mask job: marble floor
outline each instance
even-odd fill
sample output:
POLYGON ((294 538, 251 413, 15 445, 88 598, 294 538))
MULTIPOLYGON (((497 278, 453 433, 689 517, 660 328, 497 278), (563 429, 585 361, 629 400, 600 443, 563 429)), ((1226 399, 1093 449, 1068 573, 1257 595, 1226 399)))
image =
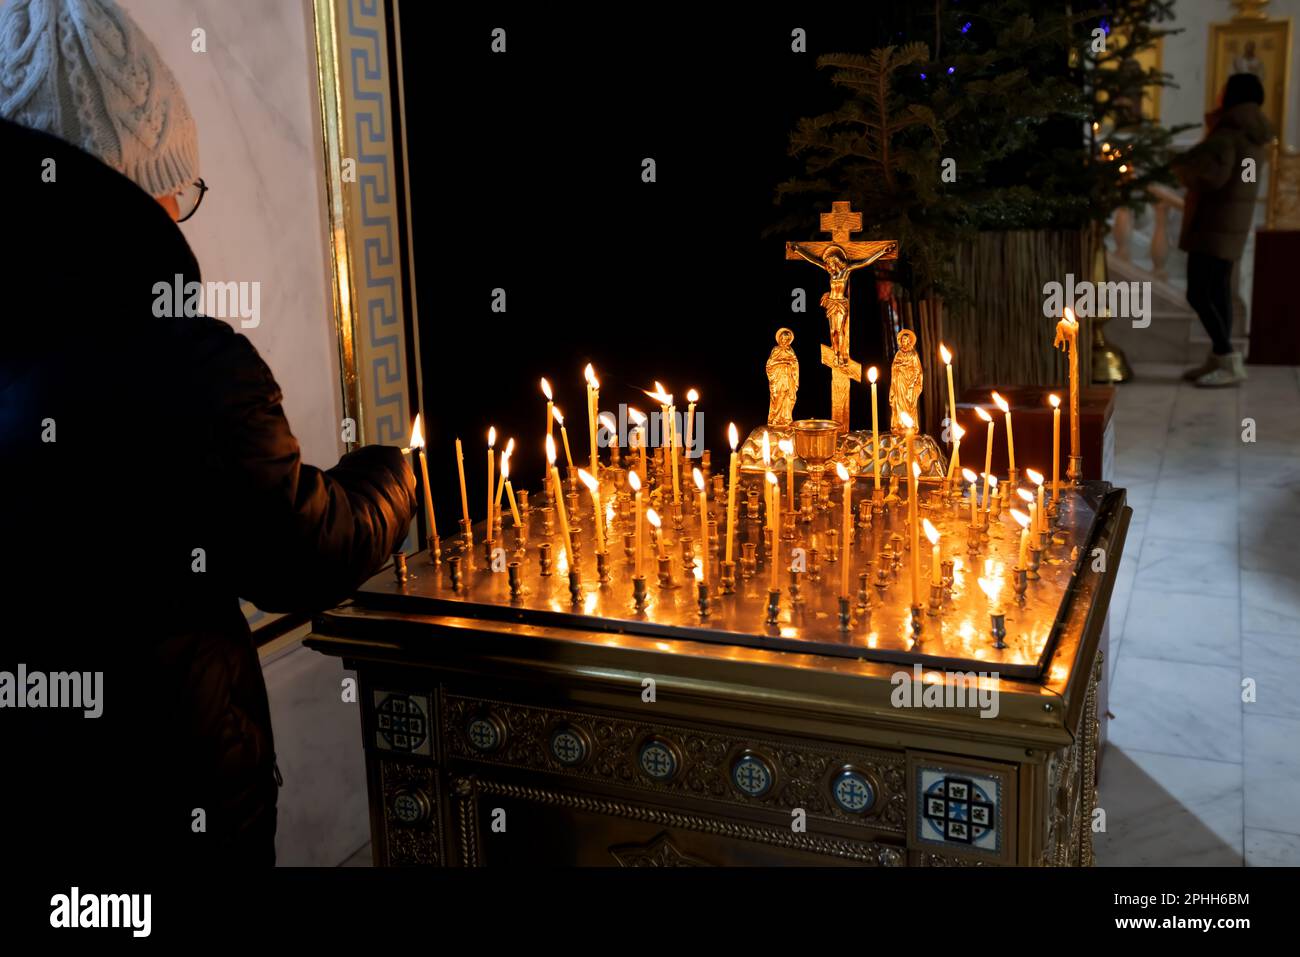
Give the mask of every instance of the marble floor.
POLYGON ((1139 363, 1135 381, 1120 387, 1117 400, 1115 484, 1126 487, 1134 515, 1111 606, 1110 739, 1103 763, 1100 796, 1107 829, 1094 840, 1098 865, 1300 865, 1300 563, 1294 555, 1300 536, 1300 369, 1252 365, 1248 382, 1238 390, 1199 390, 1179 380, 1180 367, 1139 363))

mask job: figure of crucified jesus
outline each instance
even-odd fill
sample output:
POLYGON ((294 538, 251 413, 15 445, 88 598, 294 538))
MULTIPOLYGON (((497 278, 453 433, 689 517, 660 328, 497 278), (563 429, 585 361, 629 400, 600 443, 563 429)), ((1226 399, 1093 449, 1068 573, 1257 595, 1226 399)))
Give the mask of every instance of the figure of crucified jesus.
POLYGON ((809 262, 822 268, 827 272, 830 280, 830 291, 821 297, 820 304, 826 311, 830 327, 831 348, 836 356, 847 358, 847 335, 849 310, 848 283, 850 272, 871 264, 893 250, 892 244, 883 246, 868 256, 856 261, 849 260, 842 248, 835 244, 828 245, 820 257, 809 252, 800 243, 788 243, 787 247, 809 262))

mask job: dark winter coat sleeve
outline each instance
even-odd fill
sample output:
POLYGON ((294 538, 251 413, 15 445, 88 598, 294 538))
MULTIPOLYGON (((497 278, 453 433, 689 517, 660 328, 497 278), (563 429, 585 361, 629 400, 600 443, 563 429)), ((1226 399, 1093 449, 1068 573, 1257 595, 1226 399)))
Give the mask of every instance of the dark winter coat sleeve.
POLYGON ((219 471, 217 486, 224 490, 213 533, 218 545, 207 570, 232 584, 237 593, 267 611, 311 611, 340 603, 379 568, 406 536, 416 500, 413 473, 398 448, 369 445, 345 456, 328 472, 304 463, 282 408, 282 394, 272 374, 249 341, 218 322, 226 333, 217 335, 202 375, 217 397, 206 429, 210 464, 219 471))

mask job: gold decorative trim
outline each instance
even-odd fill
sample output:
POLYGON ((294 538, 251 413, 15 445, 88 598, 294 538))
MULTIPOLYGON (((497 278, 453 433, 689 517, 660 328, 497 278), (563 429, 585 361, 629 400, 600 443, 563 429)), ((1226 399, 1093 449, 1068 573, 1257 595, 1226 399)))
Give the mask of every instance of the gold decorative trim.
POLYGON ((391 866, 440 866, 442 862, 440 829, 441 805, 436 769, 428 765, 380 759, 379 765, 386 862, 391 866), (419 794, 428 810, 426 820, 416 823, 408 823, 399 819, 394 812, 394 801, 398 793, 405 789, 419 794))
MULTIPOLYGON (((904 860, 902 848, 881 843, 817 837, 754 824, 739 823, 697 815, 634 805, 615 800, 587 796, 478 778, 474 780, 468 794, 461 795, 461 781, 457 784, 460 800, 472 803, 476 794, 487 794, 569 809, 613 816, 773 846, 854 861, 875 866, 901 866, 904 860)), ((472 828, 470 838, 466 841, 462 827, 463 854, 477 858, 477 827, 472 828)))
POLYGON ((528 706, 487 699, 444 694, 442 709, 442 735, 448 757, 500 766, 524 768, 617 785, 649 793, 674 794, 752 808, 781 811, 803 808, 809 817, 903 835, 906 825, 905 755, 845 748, 841 749, 738 736, 670 724, 642 722, 598 713, 528 706), (851 814, 840 809, 831 798, 831 782, 848 765, 867 775, 877 790, 875 805, 865 814, 851 814), (763 797, 745 797, 731 785, 731 763, 747 750, 761 754, 775 771, 773 784, 763 797), (680 767, 672 779, 655 782, 638 771, 637 758, 638 745, 652 736, 665 740, 680 755, 680 767), (591 753, 581 765, 563 765, 550 753, 550 732, 560 725, 574 725, 591 743, 591 753), (464 734, 468 718, 482 715, 487 708, 506 728, 505 743, 495 751, 483 753, 470 746, 464 734))

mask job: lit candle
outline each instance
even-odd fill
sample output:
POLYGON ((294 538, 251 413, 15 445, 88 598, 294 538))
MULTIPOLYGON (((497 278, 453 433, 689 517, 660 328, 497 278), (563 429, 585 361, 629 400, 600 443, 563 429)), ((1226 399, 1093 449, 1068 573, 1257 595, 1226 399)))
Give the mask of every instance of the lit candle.
POLYGON ((1018 509, 1012 508, 1010 513, 1015 521, 1020 525, 1021 529, 1019 544, 1019 553, 1017 569, 1028 569, 1028 551, 1030 539, 1030 516, 1018 509))
POLYGON ((1044 476, 1035 470, 1026 468, 1026 474, 1032 483, 1037 486, 1037 520, 1034 532, 1041 532, 1045 527, 1044 494, 1044 476))
POLYGON ((909 483, 908 516, 911 553, 911 582, 912 606, 918 605, 920 601, 919 577, 920 573, 919 554, 919 536, 920 532, 917 505, 919 489, 919 467, 915 460, 915 423, 908 412, 899 412, 899 419, 905 430, 907 473, 909 483))
POLYGON ((589 362, 583 370, 587 385, 589 429, 591 462, 591 474, 596 477, 599 473, 599 465, 597 440, 599 389, 599 382, 594 373, 593 367, 589 362))
POLYGON ((578 475, 580 480, 590 492, 593 504, 595 534, 596 536, 597 550, 600 554, 605 552, 604 515, 601 507, 598 482, 594 476, 582 469, 578 469, 578 475))
MULTIPOLYGON (((771 459, 771 447, 768 432, 764 430, 760 445, 761 458, 765 469, 770 475, 771 459)), ((770 530, 773 526, 770 489, 765 484, 764 494, 766 527, 770 530)))
POLYGON ((494 507, 495 485, 495 453, 494 449, 496 438, 496 431, 494 426, 489 428, 487 454, 487 538, 492 538, 494 507))
POLYGON ((667 556, 663 535, 661 529, 661 521, 655 509, 651 507, 646 509, 646 517, 650 525, 655 529, 658 542, 658 555, 660 559, 666 558, 667 556))
POLYGON ((734 422, 729 424, 728 434, 731 451, 729 469, 729 485, 727 509, 727 523, 726 560, 729 564, 733 561, 734 541, 734 529, 736 518, 736 503, 739 459, 737 450, 738 444, 738 432, 734 422))
POLYGON ((455 441, 464 526, 467 553, 472 554, 473 539, 472 528, 469 518, 468 503, 464 465, 463 449, 461 440, 458 436, 455 441))
POLYGON ((1066 475, 1072 482, 1077 481, 1082 477, 1076 473, 1080 454, 1080 394, 1078 348, 1078 338, 1079 324, 1072 310, 1066 306, 1063 318, 1058 322, 1055 345, 1059 347, 1068 346, 1069 357, 1070 417, 1070 467, 1066 475))
POLYGON ((639 440, 641 464, 641 473, 648 482, 647 455, 648 436, 647 429, 648 418, 636 408, 628 406, 628 414, 636 426, 636 430, 640 433, 639 440))
POLYGON ((867 370, 867 376, 870 384, 871 394, 874 488, 878 492, 881 488, 879 449, 878 410, 877 387, 878 369, 874 365, 867 370))
POLYGON ((980 418, 988 423, 986 442, 986 457, 984 475, 983 500, 987 508, 989 487, 988 477, 991 472, 991 460, 994 430, 994 423, 990 415, 981 407, 976 407, 976 413, 980 418))
POLYGON ((953 442, 953 449, 947 478, 951 480, 955 477, 960 469, 960 448, 961 440, 966 431, 959 425, 952 426, 953 442))
POLYGON ((940 533, 927 517, 923 522, 924 533, 931 544, 931 585, 939 584, 941 580, 940 533))
POLYGON ((1017 490, 1018 496, 1025 502, 1029 510, 1030 526, 1031 531, 1036 531, 1038 526, 1037 506, 1036 506, 1034 494, 1026 489, 1021 488, 1017 490))
POLYGON ((505 489, 516 528, 522 528, 522 523, 512 486, 509 480, 509 458, 507 455, 502 462, 502 475, 505 489))
POLYGON ((410 446, 417 450, 421 471, 423 490, 425 517, 429 525, 429 538, 437 539, 436 521, 433 506, 428 471, 424 437, 421 425, 421 415, 417 413, 410 440, 410 446))
POLYGON ((694 427, 695 408, 699 398, 698 392, 694 389, 690 389, 687 394, 688 402, 688 411, 686 427, 686 441, 685 446, 687 458, 690 458, 690 451, 693 447, 694 427))
POLYGON ((548 436, 553 434, 553 394, 551 386, 548 380, 543 376, 540 381, 542 391, 547 400, 547 418, 546 433, 548 436))
POLYGON ((708 582, 708 531, 707 498, 703 473, 699 468, 693 468, 693 477, 698 493, 700 528, 700 548, 696 551, 701 560, 701 568, 702 580, 708 582))
MULTIPOLYGON (((945 365, 948 389, 950 429, 955 429, 957 422, 955 412, 955 394, 952 364, 952 354, 942 342, 939 347, 940 356, 945 365)), ((956 439, 954 432, 954 456, 956 439)))
POLYGON ((1052 393, 1049 397, 1049 402, 1053 409, 1053 460, 1052 483, 1053 501, 1059 504, 1060 491, 1059 474, 1060 444, 1060 397, 1052 393))
POLYGON ((642 553, 643 549, 642 540, 643 511, 642 484, 639 476, 634 470, 628 473, 628 481, 634 492, 635 498, 634 564, 634 573, 636 577, 642 577, 642 553))
POLYGON ((989 475, 988 480, 990 484, 990 502, 999 497, 998 484, 998 480, 996 475, 989 475))
POLYGON ((794 510, 794 446, 791 439, 780 439, 777 445, 785 458, 786 466, 787 505, 792 514, 794 510))
MULTIPOLYGON (((920 582, 920 558, 919 551, 920 529, 916 505, 909 505, 909 524, 911 539, 911 567, 912 589, 912 604, 915 606, 920 604, 921 587, 920 582)), ((911 464, 911 486, 909 494, 914 504, 919 494, 919 483, 920 467, 913 457, 911 464)))
POLYGON ((772 553, 770 557, 770 587, 776 590, 779 586, 778 572, 779 542, 778 522, 780 504, 779 485, 777 477, 772 471, 768 470, 765 475, 768 484, 769 526, 772 530, 770 538, 772 545, 772 553))
POLYGON ((977 526, 977 498, 976 485, 978 481, 978 477, 971 469, 962 469, 962 476, 969 485, 970 501, 970 522, 971 526, 977 526))
POLYGON ((566 546, 566 562, 573 562, 572 540, 564 502, 564 494, 556 464, 556 450, 553 437, 548 435, 546 441, 546 451, 553 487, 554 504, 560 523, 563 540, 566 546))
POLYGON ((610 446, 611 450, 611 466, 616 469, 620 466, 620 441, 617 422, 612 414, 607 412, 601 412, 598 416, 599 423, 604 426, 611 438, 610 446))
POLYGON ((555 420, 560 425, 562 441, 566 457, 566 463, 570 474, 573 468, 573 464, 567 432, 565 425, 565 420, 559 407, 555 406, 552 413, 555 420))
POLYGON ((507 471, 506 466, 509 459, 513 454, 514 443, 514 439, 510 437, 502 454, 501 461, 501 470, 496 489, 493 515, 500 514, 500 508, 504 485, 507 475, 507 471))
POLYGON ((992 394, 992 399, 999 409, 1004 413, 1007 432, 1008 461, 1010 472, 1015 470, 1014 442, 1012 428, 1012 421, 1009 403, 995 390, 992 394))
POLYGON ((841 583, 840 596, 845 598, 849 595, 851 540, 852 531, 851 508, 851 494, 852 482, 850 473, 842 463, 836 463, 837 474, 843 484, 842 520, 841 575, 841 583))
POLYGON ((674 497, 674 505, 680 504, 679 473, 675 435, 675 409, 673 405, 673 396, 665 392, 663 385, 656 380, 654 392, 645 393, 660 403, 665 427, 665 434, 668 444, 668 451, 665 455, 666 462, 670 459, 670 470, 672 474, 672 481, 674 497))

